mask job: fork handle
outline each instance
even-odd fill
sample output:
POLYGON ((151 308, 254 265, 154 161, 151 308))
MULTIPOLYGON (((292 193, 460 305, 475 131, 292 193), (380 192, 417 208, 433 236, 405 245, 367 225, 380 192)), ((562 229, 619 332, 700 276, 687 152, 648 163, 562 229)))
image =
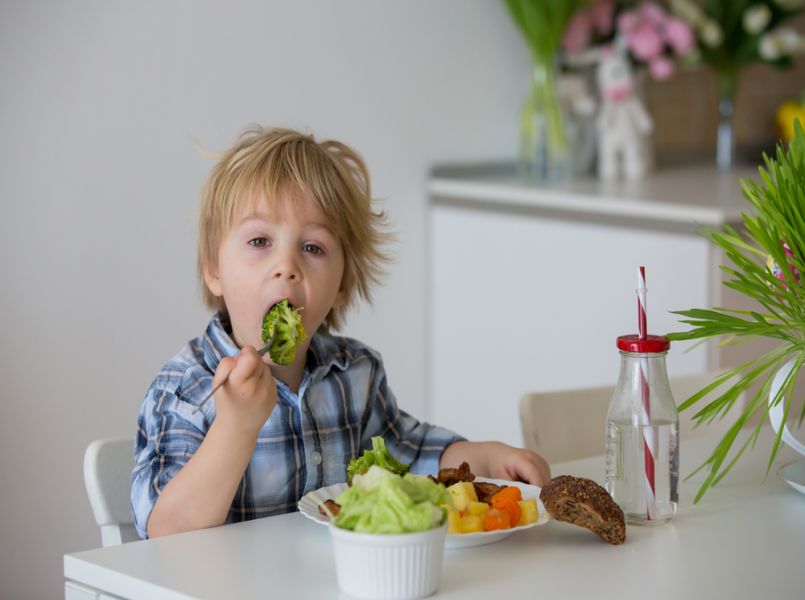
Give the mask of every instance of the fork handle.
MULTIPOLYGON (((202 400, 192 412, 192 414, 196 414, 213 395, 217 391, 226 383, 231 372, 231 371, 224 376, 224 377, 202 400)), ((257 352, 260 357, 265 355, 273 342, 273 337, 257 352)))

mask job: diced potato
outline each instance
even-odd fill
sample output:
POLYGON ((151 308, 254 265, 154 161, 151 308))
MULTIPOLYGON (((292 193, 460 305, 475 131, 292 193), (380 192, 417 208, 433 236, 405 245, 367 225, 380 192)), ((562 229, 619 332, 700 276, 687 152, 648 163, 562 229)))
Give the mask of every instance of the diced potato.
POLYGON ((483 531, 483 516, 466 513, 461 518, 461 523, 462 533, 466 533, 479 532, 483 531))
POLYGON ((470 502, 477 502, 478 499, 472 482, 458 482, 447 488, 450 493, 454 508, 459 511, 463 511, 466 510, 470 502))
POLYGON ((478 501, 470 501, 467 507, 466 512, 471 515, 483 517, 490 508, 490 505, 486 503, 478 501))
POLYGON ((538 511, 537 502, 535 498, 530 498, 532 499, 521 500, 518 504, 521 510, 520 518, 516 526, 528 525, 537 521, 539 516, 538 511))
POLYGON ((462 533, 461 515, 458 511, 450 509, 452 510, 448 510, 448 533, 453 534, 458 533, 462 533))

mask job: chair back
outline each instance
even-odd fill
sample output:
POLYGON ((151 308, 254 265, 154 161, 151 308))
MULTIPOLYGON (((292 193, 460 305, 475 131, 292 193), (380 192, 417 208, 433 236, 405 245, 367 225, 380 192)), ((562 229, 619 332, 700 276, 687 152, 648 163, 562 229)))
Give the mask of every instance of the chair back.
MULTIPOLYGON (((529 393, 520 398, 520 417, 524 447, 540 453, 549 463, 563 462, 601 454, 604 450, 606 419, 610 401, 614 391, 614 385, 549 392, 529 393)), ((713 382, 720 372, 714 371, 699 374, 668 378, 672 394, 677 406, 707 385, 713 382)), ((680 438, 684 440, 715 430, 725 433, 732 423, 727 419, 721 419, 697 428, 691 416, 697 411, 689 410, 680 414, 680 438)), ((724 391, 726 387, 721 387, 702 399, 700 406, 724 391)), ((743 404, 740 397, 736 404, 743 404)))
POLYGON ((103 547, 110 546, 140 539, 133 525, 133 517, 131 508, 130 477, 134 464, 133 449, 134 441, 130 439, 100 439, 92 442, 87 448, 84 458, 84 473, 85 485, 96 523, 100 527, 103 547))

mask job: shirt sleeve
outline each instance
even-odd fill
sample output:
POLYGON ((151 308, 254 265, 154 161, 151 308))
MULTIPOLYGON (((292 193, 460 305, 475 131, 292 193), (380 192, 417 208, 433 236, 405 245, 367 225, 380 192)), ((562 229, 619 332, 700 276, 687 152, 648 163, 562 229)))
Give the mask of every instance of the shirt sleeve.
POLYGON ((177 474, 199 447, 206 434, 205 416, 202 412, 193 414, 194 406, 173 393, 168 391, 153 388, 147 393, 140 412, 134 450, 135 464, 131 477, 131 502, 135 528, 142 539, 147 538, 147 523, 157 498, 169 481, 177 474))
POLYGON ((399 460, 410 465, 410 471, 416 475, 438 474, 440 458, 443 452, 450 444, 466 439, 447 429, 420 421, 398 408, 395 396, 388 385, 385 371, 381 362, 376 368, 370 401, 371 413, 364 435, 365 439, 361 440, 363 448, 371 448, 371 436, 382 435, 389 451, 399 460))

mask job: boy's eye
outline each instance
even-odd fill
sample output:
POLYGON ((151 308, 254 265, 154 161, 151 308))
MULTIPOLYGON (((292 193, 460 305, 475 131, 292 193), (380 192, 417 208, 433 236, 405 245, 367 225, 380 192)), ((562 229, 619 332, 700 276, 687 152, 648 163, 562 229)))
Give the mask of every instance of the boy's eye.
POLYGON ((317 245, 308 243, 303 245, 303 251, 315 255, 320 255, 325 252, 317 245))
POLYGON ((261 237, 251 239, 248 243, 253 246, 257 248, 263 248, 268 246, 269 242, 267 238, 261 237))

